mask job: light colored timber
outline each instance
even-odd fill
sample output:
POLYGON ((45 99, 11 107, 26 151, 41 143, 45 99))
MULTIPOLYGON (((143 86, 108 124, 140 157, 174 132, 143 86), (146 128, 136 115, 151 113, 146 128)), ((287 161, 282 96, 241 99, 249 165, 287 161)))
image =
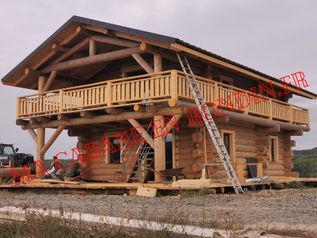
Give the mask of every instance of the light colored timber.
POLYGON ((155 53, 153 57, 154 65, 154 72, 157 73, 162 71, 162 59, 161 54, 155 53))
POLYGON ((143 48, 141 48, 141 45, 138 47, 129 48, 101 54, 88 57, 85 57, 77 59, 66 61, 63 62, 50 65, 44 68, 43 71, 45 73, 51 72, 53 70, 62 70, 80 67, 108 61, 124 58, 131 55, 135 53, 141 53, 143 52, 143 48))
POLYGON ((108 31, 107 29, 94 26, 86 25, 87 26, 83 26, 81 27, 87 30, 95 32, 104 34, 105 36, 108 32, 108 31))
MULTIPOLYGON (((225 109, 224 114, 229 116, 229 118, 240 120, 247 122, 253 123, 259 125, 270 127, 273 127, 277 125, 282 129, 289 130, 296 130, 301 129, 305 131, 309 130, 306 125, 302 125, 292 124, 275 120, 268 119, 257 117, 252 115, 248 115, 230 111, 225 109)), ((180 107, 184 107, 185 106, 191 108, 195 108, 195 103, 181 102, 180 101, 176 104, 180 107)))
POLYGON ((134 119, 128 119, 129 123, 138 131, 151 147, 154 148, 154 141, 153 139, 142 126, 143 125, 141 125, 134 119))
POLYGON ((101 43, 114 45, 118 46, 127 47, 134 47, 138 46, 139 43, 134 42, 132 41, 124 40, 116 38, 114 38, 103 36, 92 36, 91 39, 97 42, 101 43))
MULTIPOLYGON (((61 125, 68 126, 88 125, 93 124, 112 122, 118 121, 122 121, 130 119, 142 119, 154 117, 155 113, 145 112, 125 112, 125 113, 110 115, 106 115, 96 116, 92 118, 76 118, 70 119, 67 121, 59 121, 57 120, 43 123, 23 125, 22 126, 23 129, 48 128, 56 128, 61 125)), ((171 111, 171 108, 163 108, 156 111, 161 115, 171 115, 181 113, 185 113, 185 109, 183 108, 173 108, 171 111)))
POLYGON ((142 112, 146 111, 146 107, 138 104, 137 104, 133 106, 134 111, 142 111, 142 112))
POLYGON ((37 135, 35 131, 33 130, 35 129, 27 129, 28 132, 36 144, 37 139, 37 135))
POLYGON ((178 122, 179 120, 182 116, 182 114, 176 114, 172 116, 171 119, 170 119, 162 130, 162 134, 165 135, 167 135, 174 127, 178 125, 178 122))
MULTIPOLYGON (((132 106, 144 103, 144 97, 154 103, 168 102, 169 107, 175 107, 183 103, 190 107, 196 108, 193 103, 189 104, 183 101, 194 102, 191 93, 187 85, 185 76, 182 73, 175 70, 171 70, 152 74, 109 80, 97 83, 74 87, 64 89, 67 93, 63 91, 51 91, 56 97, 61 93, 67 97, 76 98, 77 107, 71 104, 64 105, 61 109, 59 102, 55 103, 53 96, 45 97, 45 101, 38 101, 33 99, 37 96, 33 95, 18 98, 18 119, 42 116, 41 113, 48 115, 52 115, 57 114, 53 107, 59 107, 60 112, 76 112, 94 110, 101 110, 112 107, 114 103, 117 107, 132 106), (37 104, 46 102, 41 107, 47 109, 44 111, 37 111, 37 104), (83 100, 87 92, 93 96, 92 100, 83 100), (97 97, 103 94, 105 94, 105 97, 97 97)), ((277 125, 293 125, 292 129, 296 130, 302 124, 305 131, 309 131, 309 111, 305 109, 274 99, 263 97, 259 95, 257 97, 262 100, 260 104, 256 104, 254 94, 250 95, 250 104, 245 108, 239 109, 236 102, 233 109, 237 112, 232 112, 228 107, 226 111, 223 105, 217 102, 218 98, 226 100, 231 94, 239 92, 244 93, 248 92, 231 86, 200 77, 196 77, 199 85, 203 92, 207 92, 205 98, 207 102, 214 102, 219 105, 218 109, 213 107, 211 111, 217 112, 216 120, 222 120, 223 114, 242 119, 246 119, 246 122, 254 123, 269 127, 277 125), (240 115, 245 110, 249 114, 240 115), (272 113, 272 118, 269 117, 272 113)))
MULTIPOLYGON (((36 150, 36 162, 37 160, 36 167, 36 177, 40 179, 43 179, 44 177, 44 171, 42 167, 43 165, 44 167, 44 155, 41 150, 44 145, 45 141, 45 128, 38 128, 37 133, 37 140, 36 145, 37 143, 36 150)), ((40 94, 44 92, 45 78, 46 77, 40 76, 38 80, 38 90, 40 94)))
POLYGON ((63 126, 59 126, 57 129, 50 138, 47 142, 41 149, 41 154, 43 154, 44 155, 56 140, 60 134, 61 134, 65 127, 63 126))
POLYGON ((43 91, 48 91, 56 77, 57 73, 57 71, 53 70, 50 75, 46 83, 45 84, 43 91))
MULTIPOLYGON (((164 127, 164 117, 160 115, 155 115, 157 116, 154 116, 153 126, 154 134, 154 152, 155 150, 154 158, 155 164, 154 162, 154 167, 155 171, 160 171, 166 169, 165 150, 165 137, 162 130, 164 127)), ((155 173, 155 181, 159 181, 162 179, 159 173, 155 173)))
POLYGON ((149 74, 153 73, 154 71, 152 67, 146 62, 140 54, 132 54, 131 56, 136 60, 145 71, 149 74))

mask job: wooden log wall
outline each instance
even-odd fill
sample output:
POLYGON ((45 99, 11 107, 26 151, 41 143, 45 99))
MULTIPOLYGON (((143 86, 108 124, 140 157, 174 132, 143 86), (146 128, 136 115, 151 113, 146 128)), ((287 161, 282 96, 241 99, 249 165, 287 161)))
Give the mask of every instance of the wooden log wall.
MULTIPOLYGON (((291 159, 292 156, 291 147, 294 143, 290 140, 290 136, 283 131, 277 133, 267 132, 264 130, 258 129, 254 124, 233 120, 231 120, 227 123, 217 123, 218 129, 231 130, 235 132, 235 155, 233 159, 233 165, 235 169, 238 162, 246 162, 246 158, 250 157, 258 159, 258 162, 263 163, 263 167, 264 175, 273 176, 297 176, 297 174, 290 171, 293 166, 291 159), (274 136, 278 136, 279 148, 279 161, 275 162, 269 162, 269 135, 274 136)), ((183 120, 182 123, 181 130, 176 134, 175 141, 175 155, 176 167, 184 167, 183 171, 187 178, 200 178, 203 165, 205 161, 204 152, 203 134, 201 128, 189 128, 183 120)), ((219 162, 215 149, 211 146, 211 140, 207 132, 206 135, 207 160, 209 164, 219 162)), ((222 179, 226 178, 226 174, 221 164, 218 166, 212 166, 208 167, 208 173, 212 179, 222 179)), ((249 175, 246 165, 243 169, 243 177, 248 179, 249 175)))
MULTIPOLYGON (((102 181, 121 182, 125 181, 124 173, 122 164, 111 164, 107 163, 107 155, 101 155, 96 159, 92 160, 88 158, 87 154, 84 154, 85 163, 80 163, 81 171, 81 175, 82 179, 89 181, 102 181)), ((102 138, 107 136, 111 137, 114 134, 104 133, 103 135, 87 136, 82 136, 78 138, 78 143, 77 148, 84 150, 84 143, 96 142, 98 146, 99 150, 102 150, 103 145, 102 138)), ((125 166, 126 173, 128 176, 131 172, 134 165, 136 161, 136 157, 131 157, 130 160, 126 161, 125 166)), ((96 154, 91 153, 92 158, 96 154)), ((131 147, 132 150, 138 147, 131 147)), ((135 153, 130 153, 133 154, 135 153)))

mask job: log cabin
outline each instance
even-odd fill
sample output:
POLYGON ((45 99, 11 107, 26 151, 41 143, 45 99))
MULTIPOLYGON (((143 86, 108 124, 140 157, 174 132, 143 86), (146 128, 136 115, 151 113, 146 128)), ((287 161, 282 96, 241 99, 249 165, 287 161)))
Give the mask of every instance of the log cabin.
MULTIPOLYGON (((212 104, 215 121, 230 156, 233 166, 240 181, 251 177, 272 176, 298 176, 297 172, 292 172, 292 147, 296 145, 290 136, 300 136, 309 130, 309 110, 287 103, 293 95, 315 100, 317 95, 307 90, 299 84, 305 82, 302 73, 292 75, 281 80, 242 65, 176 38, 75 16, 69 20, 2 79, 3 85, 35 90, 35 94, 18 97, 16 123, 31 135, 36 144, 36 161, 43 162, 47 152, 63 130, 67 130, 69 136, 78 138, 77 148, 70 148, 79 158, 81 178, 88 181, 115 182, 157 182, 168 179, 170 174, 187 179, 205 179, 226 181, 227 177, 203 124, 187 82, 176 55, 177 52, 186 55, 195 74, 201 91, 206 101, 212 104), (45 128, 55 129, 53 136, 45 140, 45 128), (298 80, 291 83, 292 78, 298 80)), ((37 178, 43 178, 43 171, 37 166, 36 174, 37 178)))

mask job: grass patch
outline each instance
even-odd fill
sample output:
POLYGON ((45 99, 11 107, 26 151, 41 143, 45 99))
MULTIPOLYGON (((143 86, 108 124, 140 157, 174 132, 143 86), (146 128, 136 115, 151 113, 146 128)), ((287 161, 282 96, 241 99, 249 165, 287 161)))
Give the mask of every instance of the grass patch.
POLYGON ((305 187, 304 183, 298 181, 294 181, 292 182, 286 183, 286 188, 291 189, 304 189, 306 186, 305 187))
POLYGON ((136 237, 145 238, 149 237, 156 238, 170 238, 174 237, 179 238, 188 237, 190 236, 184 235, 176 234, 166 230, 158 231, 153 231, 145 229, 134 229, 117 226, 112 226, 104 224, 86 223, 87 222, 74 221, 44 216, 37 216, 33 214, 28 214, 26 217, 26 221, 5 221, 0 222, 0 230, 1 238, 36 238, 40 237, 61 238, 105 238, 103 237, 112 238, 119 237, 125 238, 136 237))
POLYGON ((202 189, 198 190, 186 190, 182 192, 181 192, 180 196, 182 197, 180 198, 189 198, 201 196, 207 196, 212 194, 216 194, 216 190, 214 189, 202 189))

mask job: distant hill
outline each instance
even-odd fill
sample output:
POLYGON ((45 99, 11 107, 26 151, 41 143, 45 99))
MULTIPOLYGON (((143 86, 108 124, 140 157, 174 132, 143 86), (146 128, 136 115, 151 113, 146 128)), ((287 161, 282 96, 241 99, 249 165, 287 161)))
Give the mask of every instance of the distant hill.
POLYGON ((312 149, 302 150, 294 150, 294 155, 293 159, 294 165, 293 171, 295 171, 299 172, 301 178, 302 177, 317 177, 317 147, 316 147, 312 149))

